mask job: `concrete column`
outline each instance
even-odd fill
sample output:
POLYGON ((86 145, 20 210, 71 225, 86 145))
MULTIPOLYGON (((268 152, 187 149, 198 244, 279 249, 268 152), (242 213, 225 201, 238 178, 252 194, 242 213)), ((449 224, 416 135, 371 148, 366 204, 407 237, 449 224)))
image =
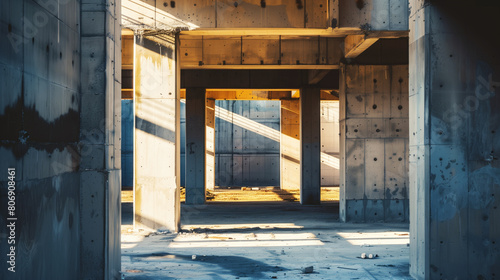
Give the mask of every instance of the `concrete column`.
MULTIPOLYGON (((108 6, 106 1, 98 1, 93 5, 81 4, 81 27, 78 26, 78 21, 74 18, 75 30, 81 31, 81 78, 80 82, 82 93, 80 138, 81 152, 81 163, 79 167, 81 174, 80 206, 81 260, 80 267, 82 275, 78 279, 119 279, 121 275, 121 251, 120 247, 121 223, 121 84, 121 6, 118 0, 115 5, 108 6), (106 22, 105 26, 94 24, 97 22, 106 22)), ((56 42, 77 43, 62 32, 65 24, 59 23, 59 30, 52 30, 51 44, 56 42)), ((58 9, 63 16, 73 14, 65 9, 71 8, 71 2, 65 5, 61 3, 58 9)), ((62 75, 70 70, 62 67, 60 72, 52 77, 62 75)), ((54 99, 50 108, 57 108, 58 101, 54 99)), ((65 263, 57 263, 55 267, 66 267, 65 263)), ((57 277, 42 277, 38 274, 35 278, 59 278, 57 277)), ((63 57, 68 57, 62 47, 63 57)), ((67 66, 74 64, 67 59, 67 66)), ((57 240, 66 240, 60 236, 57 240)), ((67 131, 62 127, 59 131, 67 131)))
POLYGON ((300 198, 301 204, 308 205, 313 205, 320 204, 321 186, 321 146, 320 123, 320 90, 317 88, 303 88, 300 94, 300 115, 301 119, 300 128, 301 152, 300 150, 301 160, 301 170, 300 174, 301 178, 301 183, 300 198))
POLYGON ((413 0, 409 2, 411 9, 409 46, 410 100, 410 274, 417 279, 496 279, 500 274, 500 102, 500 58, 498 50, 500 43, 498 36, 492 36, 489 28, 498 22, 499 6, 492 3, 476 2, 472 5, 454 1, 441 1, 437 4, 413 0))
POLYGON ((341 71, 340 84, 340 130, 341 134, 340 149, 341 164, 340 181, 340 217, 343 221, 366 222, 400 222, 408 220, 408 161, 408 69, 406 65, 395 65, 391 66, 377 65, 345 65, 341 71))
POLYGON ((205 185, 206 179, 205 174, 206 144, 206 92, 205 88, 186 88, 186 169, 186 204, 196 205, 205 203, 205 185))
POLYGON ((135 171, 134 200, 134 228, 165 229, 176 232, 179 228, 180 219, 179 170, 178 166, 179 158, 179 101, 177 97, 178 90, 176 62, 174 54, 175 46, 172 42, 176 40, 172 37, 169 41, 156 37, 143 36, 135 38, 135 65, 134 74, 135 96, 134 167, 135 171))
POLYGON ((214 190, 215 184, 215 99, 206 99, 206 152, 206 189, 210 190, 214 190))
POLYGON ((300 110, 300 99, 293 99, 291 100, 281 100, 281 136, 280 143, 281 159, 280 163, 281 167, 281 190, 300 190, 300 110))

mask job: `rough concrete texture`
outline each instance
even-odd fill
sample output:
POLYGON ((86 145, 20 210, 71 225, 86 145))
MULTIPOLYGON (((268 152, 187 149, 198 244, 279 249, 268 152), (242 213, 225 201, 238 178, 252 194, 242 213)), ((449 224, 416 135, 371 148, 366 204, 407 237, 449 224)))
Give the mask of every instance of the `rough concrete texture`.
POLYGON ((216 175, 216 185, 225 187, 238 186, 279 186, 279 130, 280 124, 279 101, 223 100, 216 100, 216 107, 216 175))
MULTIPOLYGON (((120 279, 120 251, 118 247, 120 243, 120 223, 121 159, 121 48, 120 1, 81 1, 81 24, 81 87, 82 95, 81 100, 80 143, 82 157, 80 166, 81 174, 80 202, 81 212, 80 216, 81 240, 81 278, 86 279, 96 278, 115 279, 120 279)), ((59 35, 59 41, 72 41, 59 35)), ((57 32, 51 32, 56 36, 57 32)))
POLYGON ((354 1, 339 1, 339 27, 360 27, 365 30, 369 31, 392 30, 408 30, 408 0, 386 0, 382 1, 370 0, 358 0, 354 1))
POLYGON ((135 36, 135 43, 135 108, 135 144, 134 149, 135 171, 135 217, 134 224, 136 228, 149 228, 158 229, 162 228, 174 231, 178 230, 180 219, 179 200, 179 145, 175 145, 179 142, 179 101, 177 97, 178 90, 175 46, 173 37, 166 35, 160 36, 135 36))
POLYGON ((300 143, 301 147, 300 152, 300 168, 301 190, 300 194, 301 198, 301 204, 308 205, 320 204, 321 172, 321 142, 320 119, 320 92, 319 88, 302 88, 300 98, 300 143))
MULTIPOLYGON (((119 65, 120 36, 119 11, 119 1, 107 6, 99 1, 92 1, 93 5, 78 1, 1 1, 0 6, 0 36, 5 39, 0 43, 0 70, 2 74, 0 85, 0 169, 7 174, 7 168, 16 168, 16 230, 16 274, 7 271, 7 262, 1 261, 3 279, 63 279, 96 278, 118 279, 120 267, 120 195, 120 102, 120 75, 116 75, 115 63, 119 65), (103 26, 92 25, 91 20, 102 20, 103 26)), ((7 175, 0 177, 1 207, 1 227, 6 230, 7 206, 7 175)), ((2 230, 0 251, 7 253, 7 232, 2 230)))
POLYGON ((408 272, 408 224, 357 224, 339 223, 338 218, 338 204, 325 203, 320 206, 312 206, 304 207, 297 203, 282 202, 264 203, 240 203, 209 203, 200 207, 183 205, 182 214, 183 231, 178 234, 149 234, 129 232, 127 226, 123 227, 122 259, 124 279, 376 279, 410 279, 408 272), (361 253, 379 255, 372 259, 361 259, 361 253), (313 266, 313 272, 304 274, 303 269, 313 266))
POLYGON ((472 5, 453 1, 442 1, 438 4, 421 1, 411 1, 410 30, 410 149, 411 249, 410 253, 411 275, 418 279, 496 279, 500 274, 500 166, 498 161, 500 148, 500 100, 499 93, 500 75, 499 38, 491 35, 488 29, 496 24, 500 7, 495 3, 476 2, 472 5))
POLYGON ((343 221, 384 221, 389 222, 408 221, 408 115, 408 66, 385 66, 345 65, 341 73, 340 106, 341 146, 341 153, 340 216, 343 221))
POLYGON ((220 1, 209 0, 200 2, 195 0, 167 1, 123 0, 123 26, 133 29, 143 29, 182 30, 201 28, 260 28, 265 27, 288 28, 324 28, 331 27, 331 22, 328 18, 329 14, 335 15, 335 10, 328 11, 329 3, 334 4, 338 1, 326 0, 304 1, 289 0, 275 1, 232 1, 228 0, 220 1))

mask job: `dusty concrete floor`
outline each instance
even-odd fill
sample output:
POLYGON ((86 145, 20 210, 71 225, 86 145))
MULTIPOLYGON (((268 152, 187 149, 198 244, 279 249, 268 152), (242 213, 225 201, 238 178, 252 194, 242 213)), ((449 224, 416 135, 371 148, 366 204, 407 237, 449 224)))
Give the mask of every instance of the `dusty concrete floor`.
POLYGON ((182 205, 182 232, 178 234, 167 233, 147 235, 143 232, 135 232, 131 231, 132 217, 131 203, 123 204, 122 249, 122 269, 125 279, 411 279, 408 275, 409 265, 408 224, 348 224, 338 222, 338 203, 325 203, 320 206, 303 206, 295 202, 219 202, 197 207, 182 205), (360 259, 361 253, 379 255, 373 259, 360 259), (303 268, 313 266, 313 273, 303 273, 303 268))

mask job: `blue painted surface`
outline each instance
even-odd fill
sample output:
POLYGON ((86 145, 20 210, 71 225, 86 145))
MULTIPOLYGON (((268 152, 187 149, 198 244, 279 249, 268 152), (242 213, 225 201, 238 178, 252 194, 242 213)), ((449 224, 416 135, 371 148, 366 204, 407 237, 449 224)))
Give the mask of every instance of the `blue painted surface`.
POLYGON ((122 100, 122 141, 121 145, 122 151, 121 161, 122 171, 122 187, 133 187, 133 131, 134 127, 133 100, 122 100))

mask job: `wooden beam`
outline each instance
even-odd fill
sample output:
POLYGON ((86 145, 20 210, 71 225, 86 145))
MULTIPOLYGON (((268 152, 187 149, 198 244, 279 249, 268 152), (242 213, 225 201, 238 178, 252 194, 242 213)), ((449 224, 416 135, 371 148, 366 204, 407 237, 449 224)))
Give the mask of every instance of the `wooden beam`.
POLYGON ((355 58, 365 51, 366 50, 376 42, 378 41, 379 37, 368 37, 364 35, 350 35, 346 37, 345 42, 345 58, 355 58))
POLYGON ((286 70, 284 69, 300 70, 304 69, 307 70, 311 69, 316 70, 328 70, 339 69, 339 65, 279 65, 243 65, 239 64, 235 65, 201 65, 185 64, 181 65, 181 69, 205 69, 218 70, 225 69, 229 70, 230 69, 253 70, 286 70))

